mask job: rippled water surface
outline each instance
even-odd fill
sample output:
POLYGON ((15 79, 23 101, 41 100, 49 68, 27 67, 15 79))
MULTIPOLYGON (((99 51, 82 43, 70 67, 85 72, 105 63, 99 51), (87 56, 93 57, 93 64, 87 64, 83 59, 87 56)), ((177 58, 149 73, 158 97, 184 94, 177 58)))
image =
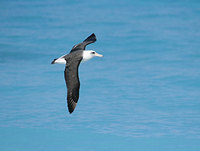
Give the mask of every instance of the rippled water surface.
POLYGON ((157 0, 145 1, 147 0, 92 1, 88 0, 82 1, 59 0, 55 1, 46 0, 42 1, 36 0, 32 1, 18 0, 7 1, 3 0, 0 3, 0 136, 0 149, 5 151, 50 150, 137 150, 158 150, 167 151, 171 150, 184 151, 200 150, 200 93, 200 2, 195 0, 172 1, 166 0, 162 2, 157 0), (79 103, 73 114, 69 115, 66 106, 66 89, 63 72, 65 65, 50 65, 53 59, 69 52, 73 45, 82 41, 93 32, 97 35, 97 42, 88 46, 87 49, 93 49, 104 55, 104 58, 96 58, 80 65, 79 72, 81 84, 79 103))

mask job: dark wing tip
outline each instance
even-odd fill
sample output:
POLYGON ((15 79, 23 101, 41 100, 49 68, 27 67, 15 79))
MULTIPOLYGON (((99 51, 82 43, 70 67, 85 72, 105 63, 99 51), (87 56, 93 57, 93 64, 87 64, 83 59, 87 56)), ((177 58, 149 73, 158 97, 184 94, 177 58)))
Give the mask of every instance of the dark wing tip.
POLYGON ((84 42, 89 42, 87 41, 94 42, 96 41, 96 36, 93 32, 91 35, 84 40, 84 42))
POLYGON ((72 114, 73 110, 69 110, 69 113, 72 114))
POLYGON ((89 44, 94 43, 96 41, 96 37, 94 33, 93 33, 88 37, 87 37, 83 42, 73 46, 72 50, 69 52, 72 52, 78 50, 85 50, 85 47, 89 44))
POLYGON ((72 108, 68 106, 68 110, 71 115, 72 113, 73 112, 75 108, 72 108))
POLYGON ((97 36, 93 33, 89 36, 95 36, 95 37, 97 36))
POLYGON ((68 110, 70 114, 73 112, 77 104, 77 103, 70 99, 68 102, 68 110))

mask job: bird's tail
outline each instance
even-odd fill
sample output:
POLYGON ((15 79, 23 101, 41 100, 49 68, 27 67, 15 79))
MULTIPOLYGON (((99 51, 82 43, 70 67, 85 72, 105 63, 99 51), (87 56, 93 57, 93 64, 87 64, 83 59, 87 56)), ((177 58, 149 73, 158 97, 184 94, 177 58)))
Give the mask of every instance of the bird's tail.
POLYGON ((58 59, 54 59, 51 63, 51 64, 55 64, 55 61, 58 59))

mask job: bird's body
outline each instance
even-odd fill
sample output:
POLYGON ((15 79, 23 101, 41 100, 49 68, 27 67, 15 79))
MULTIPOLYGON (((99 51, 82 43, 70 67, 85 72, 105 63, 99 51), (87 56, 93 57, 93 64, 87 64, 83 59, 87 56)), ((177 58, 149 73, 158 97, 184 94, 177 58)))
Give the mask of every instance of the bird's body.
POLYGON ((54 59, 52 62, 52 64, 57 64, 55 63, 62 64, 66 64, 64 73, 67 89, 67 99, 68 109, 71 114, 74 110, 78 101, 79 97, 79 93, 80 83, 79 79, 78 70, 79 65, 82 61, 86 61, 89 60, 95 56, 101 57, 103 56, 99 54, 92 50, 85 50, 85 48, 87 45, 96 41, 96 36, 93 34, 81 43, 78 44, 74 46, 69 54, 59 57, 58 59, 54 59))

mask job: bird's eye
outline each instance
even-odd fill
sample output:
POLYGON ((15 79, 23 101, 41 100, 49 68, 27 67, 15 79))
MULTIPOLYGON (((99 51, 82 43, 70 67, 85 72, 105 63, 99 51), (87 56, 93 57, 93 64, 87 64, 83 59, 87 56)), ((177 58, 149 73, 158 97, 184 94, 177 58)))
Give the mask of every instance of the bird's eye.
POLYGON ((95 54, 95 52, 91 52, 91 54, 95 54))

